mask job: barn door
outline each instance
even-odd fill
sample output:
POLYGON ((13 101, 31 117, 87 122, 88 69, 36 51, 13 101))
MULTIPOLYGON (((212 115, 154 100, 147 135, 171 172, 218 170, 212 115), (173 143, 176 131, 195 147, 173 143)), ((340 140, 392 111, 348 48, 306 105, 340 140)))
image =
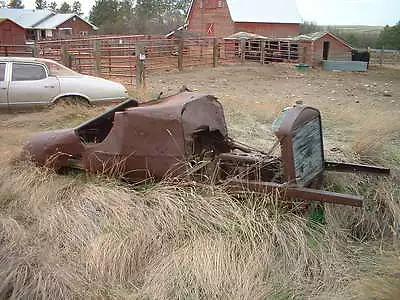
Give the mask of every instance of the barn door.
POLYGON ((330 42, 328 41, 324 41, 323 48, 323 60, 328 60, 330 47, 330 42))

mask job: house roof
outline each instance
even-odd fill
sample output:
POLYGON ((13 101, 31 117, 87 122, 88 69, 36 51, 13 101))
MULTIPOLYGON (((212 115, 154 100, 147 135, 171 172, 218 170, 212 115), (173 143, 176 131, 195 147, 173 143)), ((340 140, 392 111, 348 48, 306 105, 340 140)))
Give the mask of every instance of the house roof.
POLYGON ((53 12, 48 10, 30 9, 22 9, 0 8, 0 18, 6 18, 11 20, 22 27, 28 29, 55 29, 59 25, 63 23, 73 17, 79 18, 87 23, 93 27, 93 29, 97 29, 97 27, 76 15, 77 14, 57 14, 53 12))
POLYGON ((96 26, 84 20, 80 17, 78 15, 71 13, 67 14, 55 14, 36 25, 35 24, 35 28, 42 29, 55 29, 60 25, 72 18, 75 17, 80 19, 84 21, 90 25, 96 30, 97 28, 96 26))
POLYGON ((24 28, 22 26, 12 20, 11 20, 7 18, 1 18, 0 16, 0 24, 1 24, 6 21, 9 21, 13 23, 22 28, 24 28))
MULTIPOLYGON (((266 23, 281 23, 298 24, 303 22, 297 9, 296 0, 281 0, 277 2, 273 0, 225 0, 228 6, 232 20, 235 22, 243 22, 266 23)), ((196 0, 192 0, 191 6, 189 10, 189 15, 195 1, 196 0)))
POLYGON ((352 46, 348 43, 337 36, 331 33, 326 31, 321 31, 323 32, 317 32, 306 34, 305 34, 290 38, 288 38, 288 40, 299 41, 314 41, 318 40, 322 38, 326 35, 328 35, 335 39, 344 44, 350 48, 352 48, 352 46))
POLYGON ((8 18, 22 27, 27 28, 33 28, 33 25, 50 16, 53 12, 46 10, 21 9, 4 8, 0 8, 0 18, 8 18))

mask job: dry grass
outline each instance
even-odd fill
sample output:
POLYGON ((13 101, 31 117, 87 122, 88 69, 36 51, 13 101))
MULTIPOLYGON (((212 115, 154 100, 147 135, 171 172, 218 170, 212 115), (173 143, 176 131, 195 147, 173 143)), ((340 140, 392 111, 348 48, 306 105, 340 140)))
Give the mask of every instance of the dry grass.
POLYGON ((0 172, 0 242, 0 292, 1 298, 56 298, 61 299, 94 297, 163 299, 168 298, 194 298, 198 299, 243 298, 247 299, 309 295, 321 290, 338 288, 347 280, 335 281, 346 269, 346 260, 334 236, 328 236, 323 228, 311 228, 306 220, 289 212, 282 212, 271 204, 271 199, 250 199, 239 201, 218 190, 161 184, 139 191, 112 181, 100 181, 96 178, 79 179, 59 176, 48 171, 29 166, 4 166, 0 172))
MULTIPOLYGON (((18 153, 24 140, 34 132, 73 126, 99 113, 105 108, 59 107, 43 112, 0 115, 0 151, 3 155, 0 161, 0 299, 40 298, 63 299, 83 298, 132 299, 345 299, 398 299, 398 263, 400 207, 399 154, 396 141, 399 130, 398 117, 390 105, 377 108, 367 106, 361 112, 358 103, 339 106, 334 102, 321 101, 321 96, 308 95, 306 103, 320 108, 323 114, 328 157, 339 154, 328 150, 340 144, 340 158, 344 160, 372 161, 392 165, 395 170, 392 177, 380 179, 366 176, 345 176, 333 174, 326 185, 332 190, 361 194, 369 199, 363 209, 326 205, 323 223, 314 223, 312 218, 281 210, 276 204, 277 197, 237 199, 225 193, 223 189, 164 183, 137 188, 116 181, 80 174, 61 175, 29 165, 9 164, 10 159, 18 153)), ((292 94, 299 98, 295 91, 305 85, 307 94, 314 90, 332 90, 326 83, 331 81, 341 90, 346 75, 312 72, 290 78, 290 70, 286 69, 274 77, 268 71, 276 71, 276 65, 264 69, 224 69, 216 70, 233 82, 224 82, 215 74, 210 77, 209 72, 190 74, 194 84, 216 85, 216 93, 223 103, 232 135, 242 141, 266 150, 275 142, 270 129, 271 121, 280 109, 293 103, 292 94), (245 86, 240 76, 252 80, 245 86), (318 81, 320 76, 329 81, 318 81)), ((179 90, 189 75, 170 74, 171 81, 179 90), (175 81, 174 76, 183 76, 175 81)), ((139 97, 157 93, 153 91, 139 91, 139 97)), ((355 74, 354 78, 364 80, 366 75, 355 74)), ((147 85, 158 87, 151 80, 147 85)))

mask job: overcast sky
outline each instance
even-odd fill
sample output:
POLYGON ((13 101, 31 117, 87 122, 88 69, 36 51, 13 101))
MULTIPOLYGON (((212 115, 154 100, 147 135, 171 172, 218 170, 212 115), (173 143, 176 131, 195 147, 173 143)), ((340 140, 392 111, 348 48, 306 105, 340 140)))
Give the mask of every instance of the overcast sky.
MULTIPOLYGON (((296 0, 300 14, 305 21, 313 21, 321 25, 393 25, 400 21, 400 0, 296 0)), ((82 6, 85 16, 88 16, 91 8, 96 0, 81 0, 82 6)), ((35 4, 35 0, 22 0, 26 8, 34 8, 35 4)), ((64 0, 55 0, 60 5, 64 0)), ((72 5, 73 0, 67 0, 66 2, 72 5)), ((279 1, 273 1, 273 3, 279 3, 279 1)), ((54 0, 49 0, 46 2, 51 2, 54 0)))

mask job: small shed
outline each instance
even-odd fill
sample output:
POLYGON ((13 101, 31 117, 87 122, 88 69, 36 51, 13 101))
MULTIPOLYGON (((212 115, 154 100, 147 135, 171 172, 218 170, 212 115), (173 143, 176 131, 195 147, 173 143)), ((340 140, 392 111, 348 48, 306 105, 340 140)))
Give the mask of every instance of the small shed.
POLYGON ((23 27, 11 20, 7 18, 2 18, 4 19, 0 19, 0 44, 7 45, 24 44, 26 39, 25 30, 23 27))
POLYGON ((351 52, 353 48, 350 44, 331 33, 327 32, 315 32, 315 33, 300 35, 289 39, 295 41, 299 43, 301 48, 301 62, 307 64, 311 66, 320 66, 323 60, 346 61, 352 61, 352 56, 351 52))

